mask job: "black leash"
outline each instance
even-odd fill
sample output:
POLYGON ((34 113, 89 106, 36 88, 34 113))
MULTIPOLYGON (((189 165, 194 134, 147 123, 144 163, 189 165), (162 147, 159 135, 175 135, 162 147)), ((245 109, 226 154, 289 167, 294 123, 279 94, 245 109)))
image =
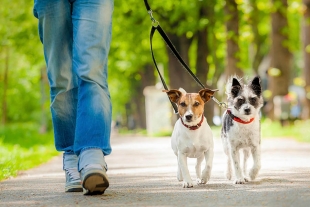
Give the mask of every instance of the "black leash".
MULTIPOLYGON (((155 20, 152 14, 152 11, 147 1, 148 0, 144 0, 145 6, 150 17, 152 21, 152 26, 150 34, 150 45, 152 58, 155 66, 162 82, 165 89, 168 90, 168 88, 158 68, 156 60, 154 55, 153 50, 152 42, 155 31, 158 31, 162 38, 163 38, 167 45, 181 64, 196 82, 204 89, 206 88, 201 82, 195 75, 184 61, 164 31, 159 24, 160 23, 156 20, 155 20)), ((211 98, 220 106, 225 108, 226 104, 222 102, 219 102, 216 98, 212 96, 211 98)), ((178 114, 178 110, 176 104, 170 101, 174 109, 175 114, 178 114)))

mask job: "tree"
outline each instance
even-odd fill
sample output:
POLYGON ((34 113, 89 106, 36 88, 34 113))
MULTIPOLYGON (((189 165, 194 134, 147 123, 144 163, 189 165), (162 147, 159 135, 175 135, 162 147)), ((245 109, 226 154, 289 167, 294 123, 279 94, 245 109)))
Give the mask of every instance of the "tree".
POLYGON ((265 9, 264 11, 259 10, 258 6, 257 5, 259 1, 260 0, 250 0, 249 3, 251 8, 251 12, 249 14, 249 21, 252 29, 253 35, 253 54, 252 67, 255 73, 257 74, 259 73, 258 69, 263 59, 266 55, 268 53, 268 49, 267 40, 268 35, 264 33, 260 30, 261 24, 260 26, 261 23, 266 24, 263 20, 265 16, 267 16, 265 9))
MULTIPOLYGON (((196 60, 196 74, 197 78, 209 88, 214 88, 216 85, 208 85, 207 82, 208 75, 210 71, 210 63, 206 60, 212 56, 211 50, 212 51, 211 41, 212 31, 214 27, 214 22, 212 18, 214 14, 214 5, 215 1, 209 2, 202 1, 197 5, 199 5, 198 16, 198 28, 196 34, 195 32, 195 37, 197 41, 196 60)), ((213 101, 211 101, 205 105, 205 112, 204 114, 209 124, 213 126, 214 106, 213 101)), ((198 85, 195 88, 196 93, 201 89, 198 85)))
MULTIPOLYGON (((187 92, 193 91, 193 80, 190 76, 185 70, 175 56, 170 50, 171 49, 167 48, 168 60, 168 71, 170 83, 170 87, 174 89, 177 89, 181 87, 184 88, 187 92)), ((186 34, 179 35, 169 32, 167 34, 180 54, 185 63, 189 64, 189 49, 191 45, 192 39, 193 38, 188 38, 187 39, 186 34)))
POLYGON ((39 40, 37 28, 37 22, 32 13, 33 3, 21 0, 16 0, 12 1, 4 0, 0 8, 0 37, 1 35, 0 44, 6 58, 0 60, 0 65, 8 72, 4 72, 3 78, 1 77, 0 85, 1 91, 1 107, 3 110, 3 120, 8 123, 16 121, 31 121, 36 120, 40 112, 39 93, 40 68, 44 63, 42 46, 39 40), (4 77, 8 75, 10 77, 4 77))
POLYGON ((306 96, 306 102, 308 110, 307 109, 307 114, 305 114, 305 118, 310 118, 310 0, 303 0, 304 8, 304 12, 303 29, 302 34, 303 32, 303 47, 304 63, 303 72, 305 80, 305 90, 307 95, 306 96))
POLYGON ((243 76, 243 72, 242 71, 239 67, 238 65, 240 61, 240 51, 238 41, 239 43, 239 15, 238 6, 235 0, 226 0, 225 11, 226 19, 227 17, 226 24, 226 33, 227 37, 226 45, 227 43, 226 58, 226 76, 228 77, 232 75, 237 75, 241 77, 243 76))
POLYGON ((278 95, 283 96, 288 94, 288 90, 290 82, 290 72, 292 64, 292 55, 289 49, 289 42, 288 33, 287 6, 288 8, 287 0, 273 0, 273 11, 271 14, 271 23, 272 27, 271 34, 271 38, 272 42, 270 51, 271 59, 270 67, 268 71, 269 77, 269 87, 272 93, 271 99, 269 101, 269 115, 272 119, 273 115, 273 97, 278 95))
POLYGON ((2 104, 2 124, 5 125, 7 121, 7 95, 8 83, 9 65, 9 46, 4 46, 5 56, 5 62, 3 78, 3 87, 2 104))

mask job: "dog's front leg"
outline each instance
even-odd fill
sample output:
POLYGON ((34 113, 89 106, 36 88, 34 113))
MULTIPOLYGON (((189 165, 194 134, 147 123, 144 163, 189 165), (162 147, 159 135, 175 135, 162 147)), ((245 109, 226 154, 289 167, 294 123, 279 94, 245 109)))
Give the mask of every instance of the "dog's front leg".
POLYGON ((211 173, 213 161, 214 152, 212 148, 209 149, 209 150, 204 153, 206 162, 205 168, 202 173, 202 177, 201 182, 202 184, 206 184, 209 180, 211 176, 211 173))
POLYGON ((197 158, 197 162, 195 167, 196 173, 196 178, 197 184, 202 184, 201 175, 201 164, 204 158, 204 156, 201 156, 197 158))
MULTIPOLYGON (((183 177, 181 169, 180 164, 178 164, 178 166, 177 177, 178 181, 183 181, 183 177)), ((178 161, 178 156, 177 159, 178 161)), ((179 161, 177 162, 179 163, 179 161)))
POLYGON ((231 151, 229 152, 231 152, 231 156, 232 158, 235 171, 235 174, 236 178, 234 183, 237 184, 243 184, 248 181, 248 180, 243 177, 242 172, 240 165, 240 160, 239 149, 235 148, 237 147, 232 147, 231 151))
POLYGON ((253 160, 253 166, 249 174, 252 181, 253 180, 256 178, 256 177, 261 167, 261 157, 260 146, 258 143, 258 146, 252 146, 251 149, 253 160))
POLYGON ((250 153, 250 149, 246 148, 244 149, 243 150, 243 156, 244 154, 243 159, 244 157, 243 164, 243 174, 246 178, 247 174, 247 163, 250 153))
POLYGON ((178 161, 179 167, 181 171, 183 178, 183 188, 189 188, 193 187, 193 185, 189 172, 187 164, 187 159, 186 155, 180 152, 178 154, 178 161))

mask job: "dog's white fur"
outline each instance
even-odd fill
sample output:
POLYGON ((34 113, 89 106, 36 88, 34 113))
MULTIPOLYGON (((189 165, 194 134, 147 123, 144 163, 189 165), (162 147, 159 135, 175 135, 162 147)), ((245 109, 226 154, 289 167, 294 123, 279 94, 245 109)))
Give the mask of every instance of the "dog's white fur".
POLYGON ((212 132, 207 122, 205 117, 200 127, 195 130, 191 130, 182 124, 181 119, 183 120, 183 123, 189 126, 196 126, 201 120, 201 116, 203 116, 204 107, 204 103, 207 102, 216 90, 205 89, 200 91, 197 93, 192 93, 188 94, 183 88, 178 90, 174 90, 166 91, 171 101, 177 103, 180 117, 175 124, 171 139, 171 146, 174 152, 177 157, 178 165, 177 178, 179 181, 183 181, 182 186, 185 188, 193 187, 193 183, 187 165, 187 158, 197 158, 197 162, 195 167, 197 179, 196 178, 197 184, 205 184, 209 181, 211 174, 213 159, 213 151, 214 145, 212 132), (201 173, 201 163, 205 158, 206 164, 204 169, 201 173), (189 121, 187 116, 192 117, 189 121))
POLYGON ((249 174, 251 181, 255 179, 261 167, 261 140, 260 117, 260 110, 263 105, 263 98, 262 100, 260 81, 258 77, 257 77, 245 84, 242 80, 237 77, 231 77, 227 84, 226 91, 228 99, 228 106, 231 110, 232 114, 247 122, 254 117, 254 121, 248 124, 239 123, 233 120, 228 114, 224 114, 223 119, 223 124, 221 136, 225 153, 227 156, 227 167, 226 176, 230 181, 232 178, 232 163, 234 167, 235 177, 234 184, 243 184, 249 181, 247 174, 247 160, 251 152, 253 159, 253 166, 249 174), (239 91, 232 92, 233 84, 233 79, 237 80, 241 86, 239 91), (243 169, 241 169, 239 151, 243 149, 243 169), (245 109, 249 109, 251 114, 245 113, 245 109), (238 102, 239 99, 243 99, 245 103, 238 102))

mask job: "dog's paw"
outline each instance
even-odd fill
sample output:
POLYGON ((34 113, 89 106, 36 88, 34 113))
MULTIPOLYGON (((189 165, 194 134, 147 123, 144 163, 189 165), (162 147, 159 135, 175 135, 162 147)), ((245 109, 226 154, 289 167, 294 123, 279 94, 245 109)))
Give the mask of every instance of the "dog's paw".
POLYGON ((249 182, 250 179, 248 177, 244 177, 245 182, 249 182))
POLYGON ((227 171, 225 174, 227 179, 230 180, 232 179, 232 172, 231 171, 227 171))
POLYGON ((208 180, 204 179, 197 178, 196 181, 198 185, 203 185, 207 183, 207 181, 208 180))
POLYGON ((258 173, 258 170, 256 169, 251 169, 250 173, 249 173, 251 180, 255 180, 256 177, 258 173))
POLYGON ((247 182, 245 178, 239 178, 241 179, 236 179, 234 182, 234 184, 245 184, 247 182))
POLYGON ((192 188, 193 187, 193 183, 191 182, 189 182, 183 181, 182 187, 185 188, 192 188))

